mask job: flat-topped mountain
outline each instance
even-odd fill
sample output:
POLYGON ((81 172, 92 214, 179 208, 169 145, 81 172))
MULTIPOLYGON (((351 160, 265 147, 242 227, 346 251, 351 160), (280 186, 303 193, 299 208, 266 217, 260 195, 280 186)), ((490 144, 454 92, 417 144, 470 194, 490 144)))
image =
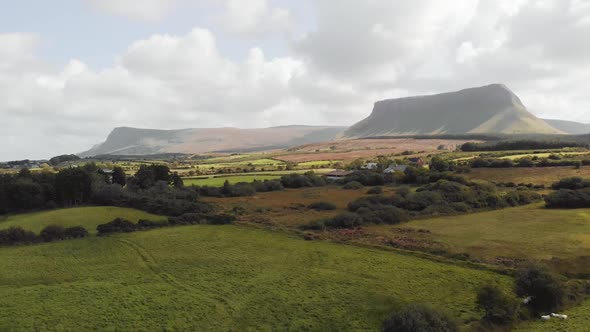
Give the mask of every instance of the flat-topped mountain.
POLYGON ((281 148, 323 141, 331 140, 347 128, 343 127, 317 126, 284 126, 258 129, 219 128, 201 129, 160 130, 123 127, 115 128, 109 135, 104 143, 96 145, 91 149, 78 155, 84 157, 108 154, 127 155, 139 155, 165 153, 199 153, 223 151, 234 152, 281 148))
POLYGON ((372 114, 367 118, 354 125, 345 132, 344 137, 392 136, 435 134, 563 134, 564 132, 553 127, 529 112, 518 97, 504 85, 494 84, 482 87, 466 89, 460 91, 433 95, 401 98, 380 101, 375 104, 372 114))

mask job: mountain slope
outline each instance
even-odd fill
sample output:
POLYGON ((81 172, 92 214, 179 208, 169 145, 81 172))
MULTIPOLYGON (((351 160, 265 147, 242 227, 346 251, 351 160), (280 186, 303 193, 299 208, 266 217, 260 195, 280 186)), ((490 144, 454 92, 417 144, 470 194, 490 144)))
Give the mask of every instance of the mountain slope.
POLYGON ((435 95, 411 97, 380 101, 375 104, 372 114, 367 118, 354 125, 344 133, 344 137, 364 137, 389 135, 394 136, 424 134, 527 134, 531 133, 548 134, 562 134, 560 130, 556 129, 527 111, 525 107, 517 96, 504 85, 496 84, 482 87, 435 95))
POLYGON ((334 139, 339 134, 347 128, 341 127, 317 126, 285 126, 257 129, 220 128, 200 129, 165 130, 143 129, 124 127, 115 128, 109 135, 104 143, 95 146, 89 150, 77 155, 84 157, 108 154, 125 155, 139 155, 165 153, 200 153, 222 151, 247 151, 286 147, 334 139))
POLYGON ((580 135, 581 134, 590 134, 590 124, 576 122, 563 120, 544 119, 544 121, 553 127, 564 132, 568 134, 580 135))

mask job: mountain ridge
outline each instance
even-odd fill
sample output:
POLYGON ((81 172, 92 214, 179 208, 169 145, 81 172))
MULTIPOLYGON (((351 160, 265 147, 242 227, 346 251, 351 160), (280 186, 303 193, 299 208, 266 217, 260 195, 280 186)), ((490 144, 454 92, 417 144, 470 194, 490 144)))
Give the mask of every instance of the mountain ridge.
POLYGON ((345 138, 364 137, 388 135, 390 136, 414 134, 478 134, 482 133, 503 134, 564 134, 559 130, 554 128, 528 111, 518 96, 502 84, 492 84, 486 86, 430 95, 406 97, 379 101, 375 103, 372 113, 368 117, 352 126, 344 134, 345 138))

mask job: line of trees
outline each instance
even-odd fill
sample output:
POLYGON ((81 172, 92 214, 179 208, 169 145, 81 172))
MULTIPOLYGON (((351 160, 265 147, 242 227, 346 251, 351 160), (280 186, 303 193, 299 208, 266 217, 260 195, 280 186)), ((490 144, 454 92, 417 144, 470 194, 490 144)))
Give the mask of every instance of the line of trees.
POLYGON ((588 144, 575 142, 546 141, 532 140, 519 140, 517 141, 504 141, 493 144, 468 142, 462 145, 460 149, 465 152, 488 151, 504 151, 527 150, 552 149, 560 149, 568 147, 577 147, 588 148, 588 144))

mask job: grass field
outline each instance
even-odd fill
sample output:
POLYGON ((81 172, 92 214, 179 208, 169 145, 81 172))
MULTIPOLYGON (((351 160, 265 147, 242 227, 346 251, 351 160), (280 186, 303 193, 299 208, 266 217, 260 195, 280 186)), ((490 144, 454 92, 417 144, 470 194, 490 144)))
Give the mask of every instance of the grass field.
POLYGON ((195 178, 187 178, 183 179, 184 185, 189 186, 195 185, 198 186, 204 186, 221 187, 226 180, 231 184, 242 182, 252 182, 256 180, 260 181, 277 179, 281 177, 280 175, 241 175, 239 176, 213 177, 203 179, 195 178))
POLYGON ((484 168, 474 169, 469 173, 464 175, 470 178, 491 181, 500 183, 501 182, 505 183, 509 182, 520 183, 527 183, 551 185, 563 178, 578 176, 588 178, 590 178, 590 167, 583 167, 580 169, 574 169, 574 167, 539 167, 537 168, 484 168))
POLYGON ((548 321, 543 321, 539 320, 532 322, 524 323, 515 329, 515 331, 522 332, 552 331, 559 332, 587 332, 590 328, 590 301, 587 301, 582 304, 563 312, 568 315, 568 320, 552 319, 548 321))
POLYGON ((306 330, 321 331, 376 330, 390 311, 410 302, 422 302, 446 309, 462 323, 476 320, 481 316, 474 308, 475 290, 481 285, 492 282, 498 283, 504 288, 510 287, 510 278, 490 272, 437 263, 411 256, 405 256, 384 251, 347 246, 318 241, 306 241, 286 235, 240 226, 188 226, 105 237, 0 249, 0 330, 217 330, 221 331, 276 330, 306 330))
POLYGON ((135 222, 141 219, 156 221, 164 220, 167 218, 132 209, 115 207, 83 207, 81 208, 72 208, 9 216, 5 219, 0 219, 0 229, 8 228, 12 226, 17 226, 38 233, 45 227, 53 224, 67 227, 76 226, 83 226, 92 234, 96 233, 96 226, 100 224, 108 222, 119 217, 135 222))
POLYGON ((540 204, 494 211, 457 216, 418 220, 393 227, 389 226, 371 226, 366 229, 368 233, 392 238, 400 236, 399 228, 425 229, 431 233, 402 233, 404 237, 412 237, 424 243, 438 242, 446 250, 456 253, 468 253, 472 256, 494 263, 499 256, 517 259, 530 259, 550 261, 562 273, 590 273, 590 266, 587 262, 590 251, 590 209, 568 210, 551 210, 543 208, 540 204), (559 257, 559 262, 553 259, 559 257))

